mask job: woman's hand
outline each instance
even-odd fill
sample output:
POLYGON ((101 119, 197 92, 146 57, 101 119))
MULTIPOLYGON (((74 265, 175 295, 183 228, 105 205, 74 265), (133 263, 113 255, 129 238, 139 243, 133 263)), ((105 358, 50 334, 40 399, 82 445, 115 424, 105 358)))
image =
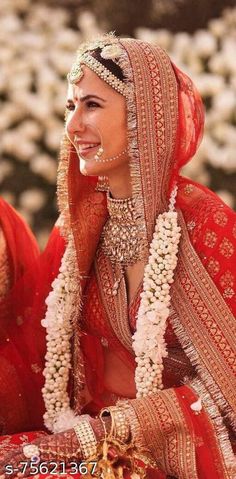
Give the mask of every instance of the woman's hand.
MULTIPOLYGON (((39 459, 34 461, 26 457, 23 451, 23 446, 16 448, 7 454, 4 459, 0 463, 0 475, 5 474, 5 478, 11 479, 15 477, 23 478, 38 472, 39 464, 44 468, 41 472, 45 474, 48 467, 48 472, 60 462, 62 467, 61 473, 66 471, 62 469, 65 463, 65 469, 69 462, 84 460, 82 456, 79 441, 73 428, 61 433, 50 435, 45 435, 37 439, 30 444, 38 447, 39 451, 39 459), (45 463, 43 467, 41 463, 45 463)), ((99 418, 90 418, 87 416, 90 423, 94 431, 97 441, 99 442, 103 440, 105 436, 105 429, 107 434, 110 429, 110 418, 105 418, 103 424, 99 418)), ((85 418, 81 415, 81 419, 85 418)), ((56 471, 60 472, 57 468, 56 471)))
MULTIPOLYGON (((70 429, 70 430, 60 433, 52 435, 42 436, 29 445, 34 445, 38 447, 39 451, 39 457, 37 460, 37 451, 32 453, 33 458, 26 457, 24 453, 24 446, 16 448, 7 454, 4 459, 0 463, 0 474, 5 476, 7 478, 11 479, 15 477, 26 477, 36 473, 40 464, 45 463, 44 470, 41 470, 44 474, 51 471, 52 467, 56 467, 56 463, 61 462, 63 466, 74 460, 78 461, 81 460, 81 455, 79 442, 75 433, 74 429, 70 429)), ((61 473, 66 472, 61 469, 61 473)))

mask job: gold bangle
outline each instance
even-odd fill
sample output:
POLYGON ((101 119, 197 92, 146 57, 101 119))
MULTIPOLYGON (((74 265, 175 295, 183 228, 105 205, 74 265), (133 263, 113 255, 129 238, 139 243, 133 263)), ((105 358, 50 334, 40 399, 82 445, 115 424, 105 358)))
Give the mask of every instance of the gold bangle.
POLYGON ((85 459, 91 458, 96 456, 97 448, 97 440, 95 434, 91 425, 88 420, 81 420, 75 427, 74 425, 74 430, 78 439, 81 448, 81 452, 84 460, 85 459))
POLYGON ((130 435, 130 426, 123 408, 115 406, 111 406, 111 407, 103 409, 100 414, 101 421, 105 413, 109 413, 109 414, 111 418, 111 429, 108 437, 112 437, 124 443, 127 443, 129 439, 130 435))

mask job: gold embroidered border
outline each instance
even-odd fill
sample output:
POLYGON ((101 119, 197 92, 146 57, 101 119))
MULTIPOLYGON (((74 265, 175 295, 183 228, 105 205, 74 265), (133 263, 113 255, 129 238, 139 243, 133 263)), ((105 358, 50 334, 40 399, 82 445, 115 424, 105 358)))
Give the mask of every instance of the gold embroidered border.
POLYGON ((143 455, 147 457, 151 460, 152 456, 150 451, 147 447, 144 439, 142 430, 139 423, 137 416, 133 408, 129 402, 128 400, 118 400, 116 404, 118 407, 123 409, 125 413, 128 424, 129 423, 132 440, 135 444, 135 445, 143 455))
MULTIPOLYGON (((213 426, 215 433, 214 435, 217 443, 218 443, 217 456, 221 456, 221 461, 217 462, 218 469, 222 468, 221 474, 223 474, 221 478, 230 479, 235 479, 236 469, 236 459, 229 439, 229 435, 227 430, 223 422, 223 419, 218 408, 214 403, 210 395, 204 386, 201 381, 195 378, 189 384, 201 399, 205 410, 206 410, 213 426)), ((210 444, 209 447, 213 447, 210 444)))
POLYGON ((68 262, 72 262, 74 266, 74 270, 71 279, 71 290, 73 291, 69 300, 73 305, 73 313, 70 318, 70 321, 73 322, 74 330, 73 345, 74 343, 73 360, 74 406, 77 414, 80 414, 83 406, 83 392, 85 385, 85 376, 83 356, 80 346, 80 336, 81 332, 79 322, 80 314, 82 307, 82 295, 81 278, 80 273, 76 259, 78 254, 75 243, 76 225, 73 232, 71 224, 70 211, 70 206, 72 202, 71 193, 69 190, 69 170, 71 158, 75 151, 64 131, 60 149, 60 155, 57 178, 57 194, 59 209, 61 214, 58 222, 61 234, 64 236, 67 242, 71 241, 71 253, 68 262))
POLYGON ((6 242, 4 234, 0 225, 0 300, 6 295, 10 288, 11 282, 11 273, 9 260, 8 255, 6 242))
POLYGON ((64 132, 60 148, 60 155, 57 176, 57 197, 59 209, 62 218, 60 222, 60 230, 64 237, 68 239, 68 234, 69 236, 71 230, 70 225, 69 210, 68 187, 68 177, 69 163, 70 153, 72 152, 73 148, 67 137, 65 132, 64 132))
POLYGON ((125 80, 129 85, 129 95, 126 99, 127 121, 128 148, 130 172, 132 187, 132 195, 135 205, 135 212, 136 222, 140 244, 142 245, 144 250, 147 248, 147 235, 145 217, 144 206, 142 194, 141 164, 140 155, 140 146, 138 140, 137 118, 139 111, 137 107, 134 73, 131 63, 131 58, 130 41, 132 46, 133 40, 127 39, 120 39, 119 42, 122 47, 123 52, 119 58, 119 64, 125 76, 125 80))
MULTIPOLYGON (((131 182, 133 188, 136 184, 138 195, 137 209, 141 217, 145 219, 148 243, 151 241, 157 214, 166 208, 168 200, 167 192, 169 185, 171 170, 171 165, 174 160, 173 150, 175 145, 178 113, 178 96, 176 79, 169 58, 166 53, 156 46, 149 45, 144 42, 130 39, 125 39, 120 42, 127 50, 133 74, 136 110, 135 120, 137 133, 136 144, 138 151, 134 156, 135 182, 131 182)), ((132 174, 132 159, 131 161, 131 176, 132 174)))
POLYGON ((236 351, 235 347, 236 327, 235 319, 220 294, 198 257, 189 240, 185 222, 180 211, 179 216, 182 232, 182 237, 179 250, 179 258, 174 282, 172 288, 172 302, 177 315, 172 314, 171 319, 176 333, 182 345, 206 387, 220 408, 232 420, 233 416, 230 407, 236 412, 236 351))
POLYGON ((156 462, 158 467, 162 469, 165 473, 170 474, 182 479, 197 479, 197 475, 194 440, 194 434, 192 430, 190 431, 176 396, 173 390, 169 389, 143 399, 133 400, 129 402, 135 412, 147 446, 156 462))

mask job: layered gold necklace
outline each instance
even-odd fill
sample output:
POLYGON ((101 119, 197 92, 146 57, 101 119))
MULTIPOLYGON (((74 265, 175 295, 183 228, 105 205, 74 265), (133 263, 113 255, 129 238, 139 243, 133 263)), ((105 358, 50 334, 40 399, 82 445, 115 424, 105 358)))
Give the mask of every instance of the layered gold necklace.
POLYGON ((107 193, 107 204, 109 215, 109 217, 104 227, 101 239, 101 247, 104 253, 110 260, 113 265, 119 263, 123 268, 131 265, 138 261, 142 256, 142 245, 140 239, 140 235, 138 230, 134 198, 122 199, 114 199, 107 193))

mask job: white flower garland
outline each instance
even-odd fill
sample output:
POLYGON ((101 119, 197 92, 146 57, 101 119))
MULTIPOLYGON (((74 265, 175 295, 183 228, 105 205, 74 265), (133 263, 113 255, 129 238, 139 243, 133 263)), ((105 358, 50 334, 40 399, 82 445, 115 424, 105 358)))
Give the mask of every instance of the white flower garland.
POLYGON ((141 294, 141 303, 138 311, 137 324, 137 329, 133 336, 133 348, 135 352, 137 364, 135 374, 136 387, 137 391, 136 397, 138 398, 154 393, 163 388, 162 380, 163 362, 163 358, 167 356, 167 352, 164 337, 166 326, 166 321, 169 316, 170 294, 170 286, 173 281, 174 272, 177 262, 178 245, 180 238, 180 228, 177 222, 177 213, 174 209, 175 200, 177 192, 177 186, 172 191, 169 207, 169 211, 159 215, 156 222, 154 235, 150 248, 150 256, 144 272, 143 292, 141 294))
POLYGON ((72 283, 71 279, 74 273, 76 263, 75 252, 72 239, 70 239, 66 248, 59 271, 57 278, 52 283, 53 288, 46 299, 47 309, 46 316, 41 323, 47 330, 46 338, 47 342, 46 362, 44 371, 45 381, 42 391, 46 409, 44 420, 46 427, 53 432, 59 432, 73 426, 78 420, 70 407, 69 397, 67 391, 67 386, 69 378, 69 371, 71 367, 71 357, 70 342, 73 332, 73 326, 71 320, 76 313, 77 307, 75 303, 77 296, 72 288, 72 283))
MULTIPOLYGON (((163 388, 162 380, 163 358, 167 356, 166 345, 164 339, 166 327, 166 321, 169 315, 170 295, 170 286, 173 281, 174 272, 177 262, 178 245, 180 237, 180 228, 177 223, 177 213, 174 209, 177 187, 172 190, 168 212, 158 215, 152 242, 150 246, 150 255, 144 274, 144 289, 141 295, 141 302, 138 313, 137 324, 137 329, 133 337, 133 348, 135 352, 137 365, 135 375, 137 391, 137 398, 151 394, 163 388)), ((52 283, 53 290, 49 294, 46 303, 48 307, 47 312, 42 324, 47 330, 47 344, 46 363, 44 371, 45 384, 42 390, 46 408, 46 412, 44 416, 46 427, 54 433, 66 430, 78 423, 79 418, 70 407, 70 402, 67 390, 71 361, 70 340, 73 333, 71 318, 75 317, 78 310, 76 291, 72 289, 72 278, 77 264, 73 242, 71 237, 64 254, 58 276, 52 283)))

